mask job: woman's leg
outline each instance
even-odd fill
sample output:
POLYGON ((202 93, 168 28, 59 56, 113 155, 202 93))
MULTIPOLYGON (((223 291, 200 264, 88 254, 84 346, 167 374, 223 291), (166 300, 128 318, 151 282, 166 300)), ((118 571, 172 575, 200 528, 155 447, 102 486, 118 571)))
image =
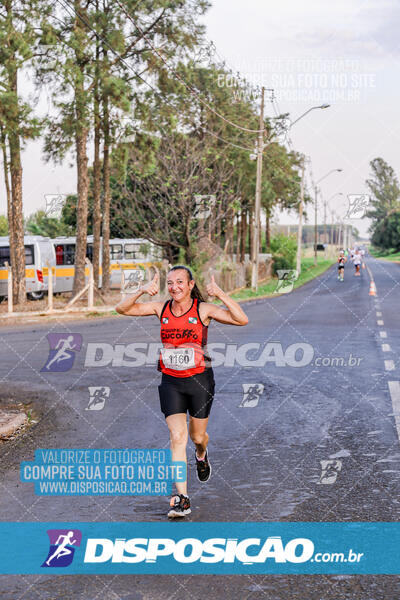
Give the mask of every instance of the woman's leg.
POLYGON ((208 422, 208 418, 198 418, 190 416, 189 419, 189 434, 191 439, 196 447, 196 451, 198 459, 203 459, 205 455, 207 445, 209 440, 209 436, 206 431, 208 422))
MULTIPOLYGON (((186 413, 179 413, 168 416, 166 419, 170 434, 170 442, 172 454, 172 461, 184 461, 187 466, 186 448, 188 439, 187 420, 186 413)), ((187 481, 183 482, 177 482, 175 483, 178 494, 182 494, 187 495, 187 481)))

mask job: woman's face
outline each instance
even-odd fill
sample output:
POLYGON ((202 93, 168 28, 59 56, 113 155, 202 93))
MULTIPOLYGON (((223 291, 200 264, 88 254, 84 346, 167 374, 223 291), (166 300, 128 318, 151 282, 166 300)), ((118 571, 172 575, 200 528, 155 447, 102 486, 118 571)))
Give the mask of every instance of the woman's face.
POLYGON ((175 300, 180 301, 190 297, 191 291, 195 284, 194 280, 189 281, 189 277, 187 272, 183 269, 178 269, 168 273, 167 279, 168 291, 171 297, 175 300))

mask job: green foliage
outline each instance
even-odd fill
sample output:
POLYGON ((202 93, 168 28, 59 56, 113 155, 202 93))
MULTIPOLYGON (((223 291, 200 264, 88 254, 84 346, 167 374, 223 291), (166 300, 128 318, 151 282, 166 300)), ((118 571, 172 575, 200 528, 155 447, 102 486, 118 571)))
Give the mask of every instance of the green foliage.
POLYGON ((0 215, 0 236, 7 236, 8 234, 8 221, 6 216, 4 215, 0 215))
POLYGON ((370 229, 372 235, 371 240, 374 245, 382 249, 400 249, 400 189, 398 180, 393 168, 388 165, 382 158, 375 158, 370 164, 372 171, 372 177, 366 181, 366 183, 371 193, 371 208, 367 211, 365 216, 373 220, 370 229))
POLYGON ((378 221, 375 225, 371 241, 374 245, 382 249, 389 250, 391 249, 396 252, 400 250, 400 209, 390 212, 392 213, 378 221))
POLYGON ((295 235, 287 236, 280 233, 271 238, 271 250, 274 263, 274 273, 281 269, 294 269, 295 265, 297 249, 297 240, 295 235))
POLYGON ((74 229, 62 220, 52 217, 48 217, 44 210, 39 210, 29 216, 26 222, 25 228, 27 232, 31 233, 33 235, 38 235, 53 238, 64 235, 74 235, 74 229))

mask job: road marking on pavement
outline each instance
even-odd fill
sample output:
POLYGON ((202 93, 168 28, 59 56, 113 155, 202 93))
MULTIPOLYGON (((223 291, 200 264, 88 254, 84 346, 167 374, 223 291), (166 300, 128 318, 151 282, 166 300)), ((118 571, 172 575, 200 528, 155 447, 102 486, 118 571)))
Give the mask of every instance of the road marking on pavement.
POLYGON ((391 397, 397 433, 400 441, 400 381, 389 381, 388 384, 391 397))
POLYGON ((385 370, 390 371, 394 370, 395 368, 394 361, 392 360, 385 360, 384 362, 385 366, 385 370))
POLYGON ((382 351, 387 352, 391 351, 391 348, 389 344, 382 344, 382 351))
POLYGON ((382 320, 377 320, 377 324, 380 326, 383 326, 384 325, 384 321, 382 320))
POLYGON ((380 331, 379 334, 380 332, 380 337, 383 338, 387 338, 387 332, 385 331, 380 331))
POLYGON ((382 317, 382 312, 378 311, 376 313, 377 318, 378 317, 382 317))

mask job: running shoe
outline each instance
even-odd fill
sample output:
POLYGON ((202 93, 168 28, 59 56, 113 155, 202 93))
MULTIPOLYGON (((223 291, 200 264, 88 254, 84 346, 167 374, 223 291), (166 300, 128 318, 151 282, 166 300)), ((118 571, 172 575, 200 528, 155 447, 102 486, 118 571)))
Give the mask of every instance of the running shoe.
POLYGON ((211 465, 208 458, 208 450, 206 450, 205 456, 203 460, 199 460, 195 451, 196 464, 197 470, 197 477, 200 482, 204 483, 208 481, 211 475, 212 470, 211 465))
POLYGON ((176 495, 171 498, 170 503, 170 509, 168 513, 168 517, 173 518, 179 517, 183 517, 191 513, 190 502, 189 497, 182 494, 176 495))

